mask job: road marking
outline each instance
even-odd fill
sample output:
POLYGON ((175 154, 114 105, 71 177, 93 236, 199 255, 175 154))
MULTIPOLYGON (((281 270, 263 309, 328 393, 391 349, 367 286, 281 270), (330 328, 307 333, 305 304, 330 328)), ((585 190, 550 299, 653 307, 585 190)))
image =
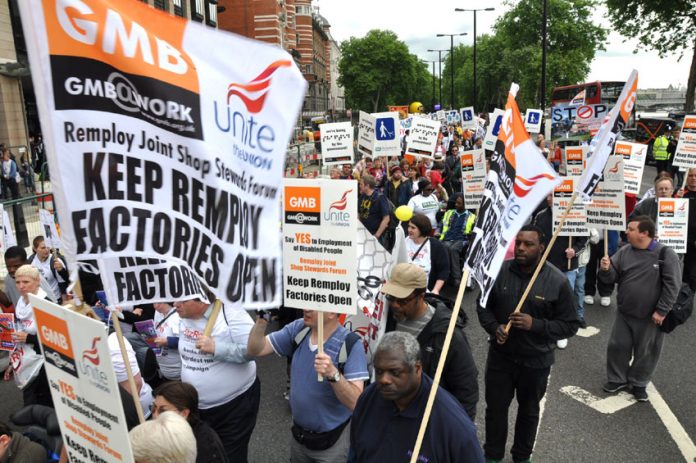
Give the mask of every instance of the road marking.
POLYGON ((573 386, 564 386, 560 391, 578 401, 590 407, 603 414, 612 414, 636 403, 633 395, 623 391, 611 396, 604 398, 600 398, 585 390, 579 387, 573 386))
POLYGON ((652 383, 648 383, 647 390, 650 402, 678 447, 687 462, 693 462, 696 458, 696 446, 662 397, 652 383))
POLYGON ((587 328, 580 328, 577 332, 576 334, 581 337, 587 338, 595 335, 599 333, 600 329, 597 328, 592 326, 588 326, 587 328))

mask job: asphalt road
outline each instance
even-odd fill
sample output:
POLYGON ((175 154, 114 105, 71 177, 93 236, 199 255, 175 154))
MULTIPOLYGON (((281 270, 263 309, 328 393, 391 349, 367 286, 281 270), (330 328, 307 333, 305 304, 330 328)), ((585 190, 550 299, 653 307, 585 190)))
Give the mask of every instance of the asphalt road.
MULTIPOLYGON (((556 362, 551 373, 533 459, 538 462, 696 462, 696 407, 695 403, 696 365, 693 354, 696 350, 696 337, 692 335, 696 322, 693 318, 666 337, 661 360, 653 379, 654 389, 650 389, 650 403, 637 403, 628 395, 614 396, 604 393, 601 388, 605 380, 605 351, 616 310, 614 298, 607 309, 598 305, 586 306, 586 319, 590 327, 571 339, 566 350, 557 351, 556 362)), ((262 385, 261 409, 250 447, 250 461, 257 463, 288 462, 289 458, 290 425, 291 421, 288 403, 283 397, 286 381, 286 359, 272 356, 258 361, 258 372, 262 385)), ((462 308, 471 320, 465 331, 470 341, 480 373, 479 378, 481 392, 476 423, 481 442, 484 436, 485 399, 483 395, 483 374, 487 350, 487 336, 478 324, 475 312, 476 291, 465 294, 462 308)), ((10 414, 21 406, 21 395, 14 383, 0 383, 0 420, 7 422, 10 414)), ((649 187, 655 174, 654 168, 646 167, 642 191, 649 187)), ((515 406, 512 402, 510 427, 511 433, 514 426, 515 406)), ((6 356, 0 356, 0 367, 6 366, 6 356)), ((511 434, 508 441, 508 453, 512 438, 511 434)))

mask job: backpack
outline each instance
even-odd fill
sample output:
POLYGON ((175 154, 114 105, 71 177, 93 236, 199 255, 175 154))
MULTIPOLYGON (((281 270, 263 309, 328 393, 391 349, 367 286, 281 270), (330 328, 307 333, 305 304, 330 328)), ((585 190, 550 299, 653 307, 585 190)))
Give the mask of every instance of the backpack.
MULTIPOLYGON (((360 336, 354 332, 349 332, 346 336, 342 344, 338 357, 337 368, 342 375, 350 352, 355 343, 361 340, 360 336)), ((311 327, 305 327, 301 330, 300 330, 294 338, 292 344, 292 352, 290 356, 291 358, 299 346, 311 331, 311 327)))
MULTIPOLYGON (((671 310, 670 310, 660 326, 660 330, 666 333, 670 333, 678 326, 686 322, 693 312, 693 301, 694 295, 691 289, 687 283, 682 283, 676 300, 671 310)), ((660 251, 658 261, 661 277, 663 263, 666 250, 666 245, 660 251)))

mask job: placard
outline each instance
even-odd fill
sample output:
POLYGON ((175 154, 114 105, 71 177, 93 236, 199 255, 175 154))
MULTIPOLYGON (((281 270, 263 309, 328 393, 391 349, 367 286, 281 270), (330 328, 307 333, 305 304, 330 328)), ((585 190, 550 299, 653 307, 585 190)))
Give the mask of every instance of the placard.
POLYGON ((530 134, 534 133, 536 134, 541 132, 541 128, 543 113, 540 109, 527 109, 525 116, 525 128, 530 134))
POLYGON ((673 165, 684 169, 696 167, 696 115, 689 115, 685 116, 675 154, 673 165))
POLYGON ((357 293, 356 280, 358 255, 356 238, 358 219, 357 182, 353 180, 322 180, 284 179, 283 234, 283 300, 286 307, 351 314, 355 314, 357 293))
POLYGON ((657 237, 660 242, 670 247, 677 253, 683 254, 687 252, 688 220, 689 214, 689 198, 658 198, 657 232, 657 237))
POLYGON ((450 110, 448 111, 447 112, 447 123, 448 125, 452 125, 457 124, 461 122, 459 111, 455 110, 450 110))
POLYGON ((12 338, 12 335, 15 331, 15 325, 14 314, 10 313, 0 313, 0 350, 7 351, 13 351, 15 347, 15 344, 12 338))
POLYGON ((489 123, 483 143, 483 149, 493 151, 495 148, 502 122, 502 118, 505 112, 501 109, 496 108, 493 113, 489 113, 489 123))
POLYGON ((460 109, 460 116, 462 127, 462 129, 470 129, 475 130, 477 127, 477 120, 476 116, 474 112, 474 106, 465 107, 460 109))
POLYGON ((121 401, 117 399, 120 393, 118 384, 113 367, 104 324, 73 311, 59 306, 29 293, 29 300, 33 304, 38 336, 45 361, 45 368, 61 433, 70 462, 83 463, 92 462, 121 463, 134 461, 128 437, 128 431, 121 401))
POLYGON ((359 116, 357 149, 359 153, 361 153, 363 157, 373 157, 374 145, 375 118, 371 115, 363 111, 360 111, 359 116))
POLYGON ((419 156, 432 159, 436 145, 440 124, 438 121, 433 121, 422 118, 413 118, 409 135, 407 139, 407 145, 405 154, 410 155, 419 156))
POLYGON ((445 123, 447 119, 446 112, 443 110, 437 110, 435 114, 436 120, 441 121, 439 122, 445 123))
POLYGON ((52 249, 61 249, 62 245, 55 222, 54 214, 45 209, 40 209, 39 214, 40 222, 43 230, 43 234, 46 246, 52 249))
POLYGON ((641 186, 647 151, 647 145, 640 144, 621 141, 617 141, 615 145, 615 153, 623 156, 623 163, 624 183, 625 193, 639 195, 641 186))
POLYGON ((4 205, 0 204, 0 220, 2 220, 3 240, 2 239, 3 249, 2 247, 3 252, 10 247, 18 245, 15 238, 8 212, 4 209, 4 205))
POLYGON ((340 122, 323 124, 319 126, 320 130, 321 144, 322 162, 326 165, 331 165, 347 163, 353 164, 353 156, 354 152, 353 145, 353 129, 350 122, 340 122))
POLYGON ((566 146, 563 152, 562 160, 566 168, 566 176, 573 177, 580 177, 584 170, 588 150, 588 146, 566 146))
POLYGON ((399 133, 400 124, 399 113, 395 112, 386 112, 384 113, 373 113, 372 116, 375 120, 374 126, 374 130, 375 139, 373 145, 373 156, 399 156, 401 152, 399 133))
MULTIPOLYGON (((578 180, 576 177, 564 177, 559 185, 555 189, 553 195, 553 205, 552 209, 553 217, 553 228, 554 232, 558 227, 561 218, 568 206, 570 199, 572 198, 575 184, 578 180)), ((558 236, 585 236, 589 235, 589 231, 587 227, 587 216, 584 203, 576 199, 558 236)))
POLYGON ((623 166, 625 162, 622 155, 617 154, 610 156, 605 167, 603 178, 598 185, 590 203, 586 204, 587 224, 593 226, 609 230, 626 231, 626 224, 624 182, 625 175, 623 166))
POLYGON ((485 153, 483 149, 476 149, 478 150, 463 151, 460 156, 465 205, 467 209, 478 210, 480 206, 485 188, 486 176, 487 175, 485 153))

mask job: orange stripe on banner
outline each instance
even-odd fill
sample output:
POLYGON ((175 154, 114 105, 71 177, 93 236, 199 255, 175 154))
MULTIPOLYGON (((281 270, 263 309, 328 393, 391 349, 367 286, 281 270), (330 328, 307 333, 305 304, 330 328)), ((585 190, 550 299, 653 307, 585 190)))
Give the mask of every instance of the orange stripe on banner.
POLYGON ((55 55, 89 58, 106 63, 126 73, 153 78, 198 93, 199 85, 197 74, 192 60, 183 50, 183 37, 187 22, 135 0, 81 0, 77 2, 58 2, 54 0, 42 0, 50 54, 55 55))
POLYGON ((508 93, 508 97, 506 105, 505 112, 503 116, 499 134, 499 138, 505 145, 505 156, 508 163, 516 170, 516 158, 512 150, 530 138, 524 126, 524 122, 519 111, 515 98, 512 93, 508 93))

